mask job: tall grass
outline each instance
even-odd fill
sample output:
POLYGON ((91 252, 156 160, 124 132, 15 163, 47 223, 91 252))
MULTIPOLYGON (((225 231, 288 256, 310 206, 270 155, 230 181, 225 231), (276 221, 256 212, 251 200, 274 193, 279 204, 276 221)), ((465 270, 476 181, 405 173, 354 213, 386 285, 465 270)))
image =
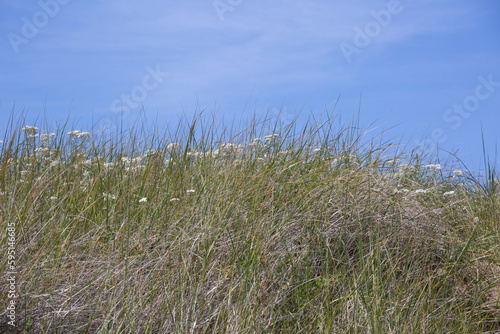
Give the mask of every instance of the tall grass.
MULTIPOLYGON (((243 130, 229 130, 218 122, 198 116, 174 130, 158 129, 151 133, 139 126, 115 136, 71 134, 67 122, 56 129, 30 130, 22 120, 10 122, 0 150, 0 222, 4 232, 9 221, 16 223, 17 304, 16 327, 26 333, 491 333, 500 330, 499 269, 499 193, 494 176, 485 187, 466 170, 456 170, 425 160, 415 151, 389 156, 393 144, 378 139, 366 140, 355 121, 342 128, 332 116, 322 123, 310 120, 304 127, 253 120, 243 130)), ((7 294, 7 234, 2 232, 0 248, 3 293, 7 294)), ((9 330, 6 297, 0 303, 2 331, 9 330)))

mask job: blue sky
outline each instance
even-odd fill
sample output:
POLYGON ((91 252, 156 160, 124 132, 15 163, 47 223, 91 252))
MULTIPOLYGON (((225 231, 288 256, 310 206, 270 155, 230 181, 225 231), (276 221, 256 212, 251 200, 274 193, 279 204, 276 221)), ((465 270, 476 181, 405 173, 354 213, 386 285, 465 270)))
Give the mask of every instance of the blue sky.
POLYGON ((481 161, 481 125, 489 152, 494 155, 500 118, 500 2, 495 0, 400 0, 380 1, 272 0, 208 0, 174 1, 145 0, 141 2, 48 0, 19 2, 3 0, 0 6, 0 132, 6 128, 5 119, 12 111, 25 113, 29 122, 45 118, 49 123, 63 121, 70 117, 83 131, 98 120, 111 127, 116 126, 122 110, 124 122, 133 123, 141 109, 148 120, 158 120, 161 124, 174 123, 183 115, 190 117, 198 110, 216 110, 227 119, 253 114, 276 116, 279 109, 283 108, 282 119, 292 119, 305 104, 304 113, 320 114, 327 107, 330 111, 340 94, 336 110, 346 118, 357 111, 361 100, 361 123, 388 130, 389 137, 400 137, 411 146, 422 145, 431 149, 436 145, 459 154, 472 170, 479 168, 481 161))

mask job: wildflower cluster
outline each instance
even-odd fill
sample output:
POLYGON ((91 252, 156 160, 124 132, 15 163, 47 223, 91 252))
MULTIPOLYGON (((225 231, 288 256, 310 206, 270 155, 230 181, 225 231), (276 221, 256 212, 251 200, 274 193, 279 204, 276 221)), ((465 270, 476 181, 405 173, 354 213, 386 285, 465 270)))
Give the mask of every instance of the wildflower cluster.
POLYGON ((38 131, 38 128, 34 126, 26 126, 21 130, 32 137, 36 136, 38 131))
MULTIPOLYGON (((326 147, 311 145, 304 149, 298 150, 294 147, 279 150, 275 148, 285 146, 277 140, 281 137, 277 133, 250 139, 246 145, 234 142, 222 143, 212 149, 204 150, 189 150, 186 154, 188 164, 195 164, 199 161, 213 161, 216 168, 238 166, 243 162, 251 160, 258 162, 255 166, 265 166, 275 158, 274 167, 283 170, 300 170, 303 174, 310 169, 308 165, 324 164, 331 170, 337 170, 355 168, 360 168, 363 163, 361 158, 350 152, 342 152, 333 155, 326 147)), ((170 165, 174 170, 180 163, 179 159, 182 155, 180 151, 184 144, 177 142, 171 142, 163 148, 149 149, 142 155, 131 154, 127 156, 115 157, 98 156, 90 157, 84 152, 72 152, 73 157, 69 166, 68 160, 60 155, 55 148, 51 151, 51 142, 56 133, 39 134, 40 146, 35 149, 35 153, 41 156, 45 156, 46 165, 52 169, 70 168, 82 177, 80 183, 87 182, 97 175, 104 178, 111 177, 117 172, 124 178, 131 176, 139 177, 141 171, 146 169, 148 163, 153 159, 167 172, 170 165)), ((380 164, 388 172, 377 176, 381 179, 376 182, 391 190, 395 194, 400 194, 404 197, 431 194, 449 197, 458 195, 457 189, 442 189, 434 182, 431 186, 426 183, 426 178, 436 181, 436 171, 441 171, 443 167, 439 164, 430 164, 421 166, 408 163, 401 163, 401 158, 387 159, 380 164), (414 183, 412 187, 409 182, 419 178, 422 183, 414 183), (430 171, 429 176, 426 176, 426 171, 430 171)), ((72 139, 91 138, 90 133, 74 130, 67 133, 72 139)), ((38 135, 38 128, 31 126, 26 126, 22 130, 30 136, 38 135)), ((109 190, 102 192, 102 197, 106 200, 116 200, 116 196, 109 190)), ((137 203, 148 203, 156 198, 141 196, 137 203)), ((459 178, 465 173, 461 170, 455 168, 452 172, 453 177, 459 178)), ((23 169, 21 175, 24 181, 29 174, 29 169, 23 169)), ((181 201, 185 196, 170 197, 170 202, 181 201)), ((195 189, 186 189, 186 195, 191 195, 195 193, 195 189)), ((88 186, 84 185, 80 188, 87 190, 88 186)))
POLYGON ((74 138, 90 138, 91 136, 89 132, 82 132, 78 130, 74 130, 67 133, 67 135, 74 138))

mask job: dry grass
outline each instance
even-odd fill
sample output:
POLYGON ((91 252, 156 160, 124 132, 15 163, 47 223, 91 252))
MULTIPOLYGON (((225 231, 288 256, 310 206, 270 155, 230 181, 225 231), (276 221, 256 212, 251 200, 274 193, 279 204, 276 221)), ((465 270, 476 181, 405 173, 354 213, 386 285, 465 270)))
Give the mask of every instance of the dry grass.
MULTIPOLYGON (((444 167, 426 165, 416 152, 388 158, 389 143, 363 144, 353 125, 337 128, 333 119, 297 130, 294 124, 265 133, 262 124, 254 121, 244 131, 231 135, 222 131, 213 123, 198 127, 198 119, 172 133, 138 136, 133 130, 118 139, 67 135, 68 129, 57 129, 48 142, 29 135, 21 126, 12 125, 0 149, 0 220, 4 232, 8 222, 16 223, 16 328, 27 333, 475 333, 491 333, 500 330, 499 269, 499 194, 493 170, 486 186, 466 172, 460 176, 444 167), (277 136, 263 139, 274 132, 277 136)), ((2 290, 7 295, 7 263, 8 235, 3 233, 0 251, 2 260, 2 290)), ((1 301, 0 329, 8 331, 7 298, 1 301)))

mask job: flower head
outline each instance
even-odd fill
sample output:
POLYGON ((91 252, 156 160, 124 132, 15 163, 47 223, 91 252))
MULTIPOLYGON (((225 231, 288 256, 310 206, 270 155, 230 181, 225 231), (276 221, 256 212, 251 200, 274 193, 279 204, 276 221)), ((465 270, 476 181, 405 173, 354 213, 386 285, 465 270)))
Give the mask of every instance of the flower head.
POLYGON ((176 143, 171 143, 167 145, 167 150, 171 151, 172 150, 178 150, 176 149, 180 148, 180 144, 176 143))
POLYGON ((232 153, 237 154, 241 152, 244 148, 244 146, 238 144, 232 143, 228 143, 226 144, 221 144, 219 147, 219 151, 217 152, 223 152, 226 154, 230 154, 232 153))
POLYGON ((423 167, 429 169, 439 170, 441 169, 441 165, 439 164, 430 164, 423 167))
POLYGON ((47 146, 51 138, 55 136, 55 133, 51 133, 49 134, 41 134, 39 138, 40 141, 43 146, 47 146))
POLYGON ((77 136, 77 138, 81 138, 85 137, 90 138, 91 136, 89 132, 80 132, 77 136))
POLYGON ((22 131, 26 132, 28 134, 35 135, 37 133, 38 129, 37 127, 33 126, 24 126, 26 127, 22 128, 22 131))
POLYGON ((41 153, 46 154, 50 152, 50 149, 47 147, 43 147, 43 146, 38 148, 34 151, 37 152, 41 153))
POLYGON ((147 202, 147 198, 145 196, 143 199, 142 197, 139 201, 139 203, 146 203, 147 202))
POLYGON ((67 135, 68 135, 75 138, 82 138, 86 137, 90 138, 91 137, 89 132, 82 132, 79 130, 74 130, 72 131, 67 133, 67 135))
POLYGON ((262 141, 263 140, 259 138, 255 138, 250 144, 247 145, 250 147, 261 148, 265 147, 265 146, 262 141))
POLYGON ((279 134, 271 134, 273 135, 268 135, 264 137, 264 140, 267 141, 271 141, 279 136, 277 135, 279 134))
POLYGON ((116 200, 116 199, 115 195, 104 193, 103 192, 103 196, 105 200, 109 199, 116 200))

